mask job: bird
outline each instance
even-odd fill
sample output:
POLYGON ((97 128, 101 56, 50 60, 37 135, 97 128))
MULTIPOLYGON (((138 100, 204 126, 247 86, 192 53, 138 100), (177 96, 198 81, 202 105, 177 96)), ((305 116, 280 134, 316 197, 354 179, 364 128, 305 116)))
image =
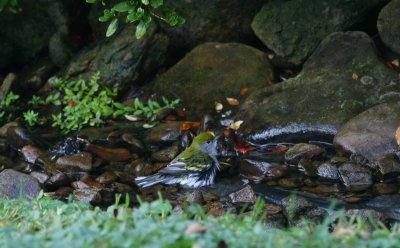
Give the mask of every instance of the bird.
POLYGON ((208 131, 200 134, 194 138, 192 144, 171 161, 164 169, 162 169, 155 174, 148 176, 138 177, 134 180, 138 186, 144 188, 159 184, 163 184, 167 185, 178 184, 185 187, 194 188, 213 184, 218 170, 220 170, 220 165, 217 159, 217 139, 212 131, 208 131))

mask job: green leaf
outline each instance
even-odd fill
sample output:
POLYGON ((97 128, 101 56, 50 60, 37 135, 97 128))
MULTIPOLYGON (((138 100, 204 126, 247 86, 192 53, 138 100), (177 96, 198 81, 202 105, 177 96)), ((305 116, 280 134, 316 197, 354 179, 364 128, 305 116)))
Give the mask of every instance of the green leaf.
POLYGON ((4 7, 7 5, 8 1, 8 0, 0 0, 0 11, 4 9, 4 7))
POLYGON ((136 29, 136 34, 135 34, 137 39, 138 39, 142 38, 145 34, 150 24, 151 23, 141 20, 138 25, 136 29))
POLYGON ((127 16, 127 20, 130 22, 134 22, 139 20, 144 16, 144 12, 145 13, 143 8, 137 8, 137 10, 133 12, 128 14, 127 16))
POLYGON ((87 3, 93 4, 97 2, 97 0, 86 0, 87 3))
POLYGON ((161 6, 162 4, 163 6, 163 0, 150 0, 150 3, 153 8, 157 8, 161 6))
POLYGON ((113 6, 115 7, 111 8, 117 12, 126 12, 132 8, 132 7, 129 3, 128 1, 125 1, 121 2, 113 6))
POLYGON ((142 4, 147 5, 149 4, 149 0, 141 0, 142 4))
POLYGON ((113 35, 116 31, 118 27, 118 20, 116 17, 109 25, 107 29, 106 36, 107 37, 109 37, 113 35))

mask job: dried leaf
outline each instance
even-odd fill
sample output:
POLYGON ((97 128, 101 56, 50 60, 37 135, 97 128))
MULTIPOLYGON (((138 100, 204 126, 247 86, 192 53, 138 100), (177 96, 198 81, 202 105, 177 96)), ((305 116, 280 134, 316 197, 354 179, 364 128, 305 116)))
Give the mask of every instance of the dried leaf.
POLYGON ((274 54, 272 53, 267 53, 267 55, 268 59, 272 60, 274 58, 274 54))
POLYGON ((125 118, 130 121, 134 122, 142 120, 142 118, 138 116, 132 115, 124 115, 125 118))
POLYGON ((400 127, 398 127, 396 131, 395 137, 396 137, 397 144, 400 146, 400 127))
POLYGON ((393 60, 392 59, 391 64, 392 64, 397 67, 399 67, 400 65, 399 60, 397 59, 393 60))
POLYGON ((226 99, 228 103, 229 104, 233 106, 236 106, 240 104, 238 100, 234 98, 226 98, 226 99))
POLYGON ((207 230, 208 229, 204 226, 197 224, 192 224, 188 226, 185 231, 185 234, 201 233, 205 233, 207 230))
POLYGON ((180 122, 180 130, 183 131, 190 130, 188 129, 195 128, 199 128, 201 126, 201 122, 180 122))
POLYGON ((230 129, 237 130, 239 129, 241 125, 244 121, 240 120, 235 122, 229 126, 230 129))
POLYGON ((241 89, 239 94, 242 96, 246 94, 247 92, 248 94, 249 88, 250 87, 245 86, 242 88, 241 89))
POLYGON ((143 128, 148 129, 152 128, 156 125, 155 124, 151 124, 145 123, 143 126, 143 128))
POLYGON ((270 148, 267 149, 269 153, 276 154, 282 153, 287 151, 289 148, 288 146, 281 144, 277 145, 276 147, 270 148))
POLYGON ((352 74, 352 79, 354 80, 358 80, 359 76, 355 73, 352 74))
POLYGON ((223 104, 219 103, 220 102, 215 102, 215 110, 217 111, 221 111, 223 108, 223 104))

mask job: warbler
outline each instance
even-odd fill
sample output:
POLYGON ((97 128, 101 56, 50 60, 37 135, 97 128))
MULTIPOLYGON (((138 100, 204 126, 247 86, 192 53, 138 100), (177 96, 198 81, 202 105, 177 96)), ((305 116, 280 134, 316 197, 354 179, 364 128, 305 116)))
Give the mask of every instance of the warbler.
POLYGON ((220 168, 217 158, 217 140, 213 132, 203 132, 194 138, 192 144, 171 161, 166 167, 155 174, 150 176, 140 177, 135 179, 136 184, 141 187, 148 187, 157 184, 164 184, 168 185, 173 184, 179 184, 186 187, 191 187, 193 188, 213 184, 215 179, 216 173, 220 168))

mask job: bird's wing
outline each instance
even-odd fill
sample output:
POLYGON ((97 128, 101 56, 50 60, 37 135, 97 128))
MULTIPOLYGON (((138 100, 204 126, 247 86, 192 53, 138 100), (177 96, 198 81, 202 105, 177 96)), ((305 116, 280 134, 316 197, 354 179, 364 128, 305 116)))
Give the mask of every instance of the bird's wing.
POLYGON ((213 161, 206 153, 201 153, 194 156, 190 156, 192 157, 187 158, 180 156, 179 156, 175 159, 165 168, 159 171, 160 173, 167 174, 187 174, 195 172, 201 172, 208 169, 212 165, 213 161))

